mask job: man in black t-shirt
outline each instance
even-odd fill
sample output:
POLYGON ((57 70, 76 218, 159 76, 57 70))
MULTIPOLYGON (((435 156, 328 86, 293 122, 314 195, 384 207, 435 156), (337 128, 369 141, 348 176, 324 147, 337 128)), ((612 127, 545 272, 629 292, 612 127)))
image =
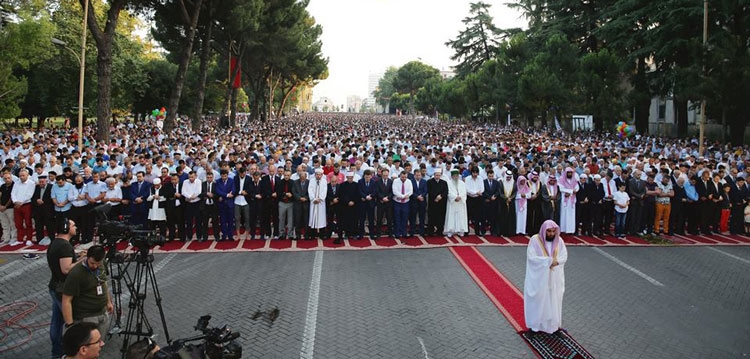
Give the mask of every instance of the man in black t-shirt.
POLYGON ((51 277, 49 283, 49 291, 52 302, 52 317, 50 323, 50 339, 52 343, 51 358, 59 358, 63 355, 62 340, 64 323, 62 313, 62 290, 67 275, 73 267, 81 261, 76 259, 76 255, 70 241, 77 231, 74 221, 66 218, 59 218, 56 225, 57 236, 51 243, 47 251, 47 258, 48 266, 51 272, 51 277))

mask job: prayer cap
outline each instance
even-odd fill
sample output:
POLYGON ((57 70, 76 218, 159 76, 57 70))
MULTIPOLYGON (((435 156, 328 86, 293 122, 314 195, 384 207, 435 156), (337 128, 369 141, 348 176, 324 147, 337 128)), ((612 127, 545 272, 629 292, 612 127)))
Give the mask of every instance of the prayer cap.
POLYGON ((161 184, 161 180, 158 178, 154 178, 153 180, 153 184, 156 185, 157 185, 161 184))

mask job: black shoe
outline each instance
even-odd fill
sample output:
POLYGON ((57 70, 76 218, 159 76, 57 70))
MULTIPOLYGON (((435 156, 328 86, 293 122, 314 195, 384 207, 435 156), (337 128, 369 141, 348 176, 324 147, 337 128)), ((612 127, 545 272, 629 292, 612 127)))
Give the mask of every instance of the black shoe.
POLYGON ((333 244, 342 244, 343 242, 341 238, 336 238, 333 242, 333 244))

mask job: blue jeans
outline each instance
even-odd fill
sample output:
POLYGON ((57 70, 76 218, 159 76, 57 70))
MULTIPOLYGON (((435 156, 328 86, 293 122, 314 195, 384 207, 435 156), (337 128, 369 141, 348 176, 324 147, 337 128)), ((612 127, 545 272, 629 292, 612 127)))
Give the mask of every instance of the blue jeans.
POLYGON ((57 298, 55 291, 49 290, 52 301, 52 315, 50 325, 50 338, 52 345, 51 354, 51 358, 56 359, 62 358, 63 353, 62 342, 64 322, 62 314, 61 304, 61 300, 57 298))
POLYGON ((615 235, 621 235, 625 234, 625 227, 626 223, 627 213, 623 213, 615 212, 615 235))

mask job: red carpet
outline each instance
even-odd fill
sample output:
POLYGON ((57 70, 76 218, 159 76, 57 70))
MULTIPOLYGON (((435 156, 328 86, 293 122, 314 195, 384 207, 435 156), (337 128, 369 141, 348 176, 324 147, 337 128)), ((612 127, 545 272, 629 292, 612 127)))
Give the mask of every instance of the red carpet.
POLYGON ((334 239, 323 240, 323 246, 327 248, 336 248, 345 247, 346 245, 344 242, 347 240, 343 240, 342 243, 336 244, 334 244, 334 239))
POLYGON ((376 240, 377 245, 384 247, 392 247, 398 245, 398 244, 394 238, 388 237, 381 237, 376 240))
POLYGON ((296 247, 299 249, 316 249, 318 246, 318 242, 317 240, 313 241, 301 240, 297 240, 296 243, 296 247))
MULTIPOLYGON (((637 244, 648 245, 649 243, 649 242, 639 237, 635 236, 626 236, 626 239, 631 242, 637 244)), ((607 239, 611 238, 613 237, 607 237, 607 239)))
POLYGON ((20 245, 13 246, 7 245, 0 247, 0 252, 14 252, 20 250, 25 247, 26 247, 25 244, 18 244, 20 245))
POLYGON ((219 241, 214 248, 218 250, 231 250, 236 248, 239 244, 239 242, 235 241, 219 241))
POLYGON ((174 240, 172 241, 167 242, 162 246, 160 246, 160 249, 164 251, 170 251, 177 250, 182 248, 184 244, 184 242, 174 240))
POLYGON ((507 240, 502 237, 492 236, 484 236, 484 239, 488 242, 494 244, 505 245, 509 243, 507 240))
POLYGON ((574 238, 576 238, 588 244, 593 245, 601 245, 607 243, 602 240, 593 237, 587 236, 574 236, 574 238))
POLYGON ((281 250, 283 249, 287 249, 292 247, 292 241, 290 240, 271 240, 269 247, 273 249, 281 250))
POLYGON ((423 242, 417 237, 408 237, 410 238, 405 238, 401 239, 401 242, 405 245, 415 247, 422 246, 423 242))
POLYGON ((444 245, 449 243, 448 239, 442 236, 428 236, 430 237, 425 237, 425 240, 428 244, 433 245, 444 245))
POLYGON ((626 245, 630 244, 628 241, 618 238, 610 236, 602 237, 597 237, 602 240, 606 243, 607 242, 622 245, 626 245))
POLYGON ((521 331, 526 330, 523 305, 523 297, 519 290, 508 281, 479 251, 476 247, 451 247, 450 250, 464 268, 477 284, 512 325, 516 331, 521 331))
POLYGON ((511 236, 507 238, 514 243, 526 245, 528 245, 529 239, 528 237, 521 235, 514 235, 516 236, 511 236))
POLYGON ((191 240, 187 248, 189 250, 197 251, 201 250, 205 250, 209 248, 215 242, 211 241, 208 241, 200 242, 196 240, 191 240))
POLYGON ((369 237, 365 237, 361 239, 349 241, 349 245, 354 248, 367 248, 372 246, 373 244, 369 237))
POLYGON ((265 246, 265 242, 264 241, 256 240, 252 240, 246 239, 248 240, 244 240, 242 247, 242 248, 252 250, 256 250, 264 247, 265 246))
POLYGON ((718 235, 714 234, 715 235, 706 236, 709 238, 713 240, 721 243, 730 244, 737 244, 738 242, 732 239, 722 235, 718 235))
POLYGON ((459 237, 459 241, 468 244, 481 244, 485 243, 482 239, 475 235, 465 235, 467 236, 459 237))

